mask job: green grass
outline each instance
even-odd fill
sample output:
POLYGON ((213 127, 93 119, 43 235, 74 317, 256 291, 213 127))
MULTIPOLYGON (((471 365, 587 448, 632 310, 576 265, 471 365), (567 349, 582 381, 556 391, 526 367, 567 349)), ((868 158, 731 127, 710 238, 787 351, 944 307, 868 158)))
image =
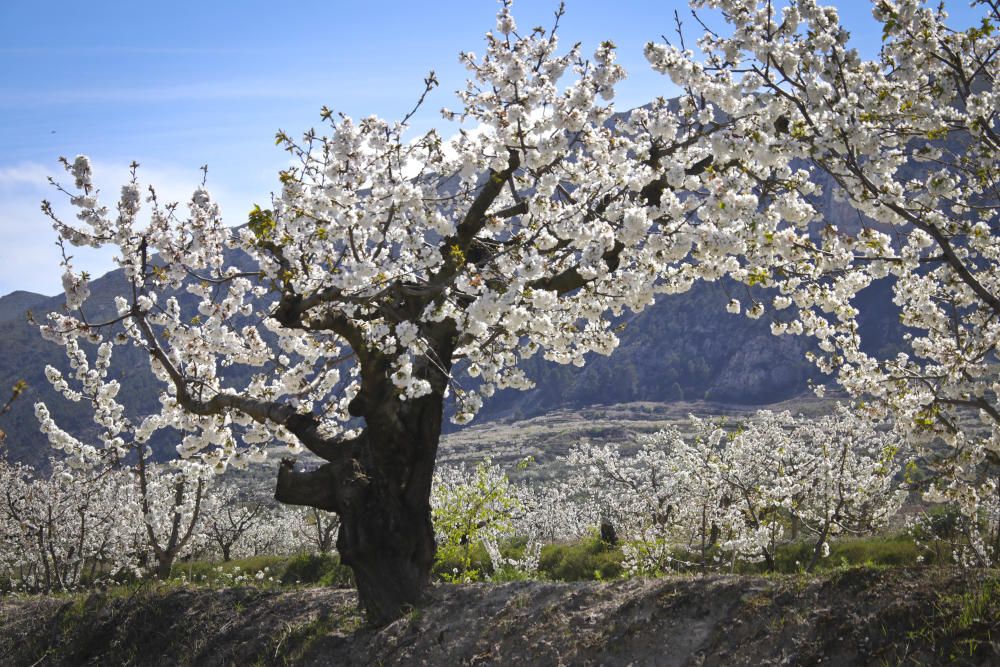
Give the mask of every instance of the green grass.
POLYGON ((292 556, 263 556, 229 561, 224 563, 201 561, 181 563, 174 566, 170 581, 221 587, 248 585, 271 587, 299 585, 315 585, 339 587, 350 587, 353 581, 349 568, 341 564, 337 554, 316 554, 305 553, 292 556))
MULTIPOLYGON (((108 595, 129 595, 142 588, 155 588, 188 585, 222 588, 241 586, 276 588, 301 585, 343 587, 354 586, 350 569, 341 563, 337 554, 300 554, 293 556, 261 556, 222 563, 206 561, 179 562, 174 566, 171 578, 165 582, 126 578, 107 588, 108 595)), ((487 551, 481 544, 470 545, 472 581, 489 580, 498 582, 531 579, 562 581, 608 580, 626 576, 621 547, 608 545, 594 535, 576 540, 542 546, 538 572, 521 572, 510 567, 495 573, 487 551)), ((819 573, 854 566, 887 567, 945 564, 950 561, 937 562, 934 548, 918 547, 906 533, 900 535, 842 539, 831 542, 830 556, 818 560, 815 571, 819 573)), ((802 573, 812 557, 812 543, 799 542, 779 546, 775 555, 776 574, 802 573)), ((432 574, 437 581, 460 581, 464 579, 458 557, 450 559, 440 553, 432 574)), ((514 539, 500 546, 502 554, 509 558, 522 558, 526 547, 524 539, 514 539)), ((737 563, 735 572, 742 574, 765 574, 763 563, 737 563)), ((691 555, 678 551, 676 555, 679 561, 693 561, 691 555)))
MULTIPOLYGON (((825 558, 820 558, 817 562, 815 571, 824 571, 839 567, 863 565, 872 566, 914 566, 922 564, 933 564, 933 558, 928 559, 927 553, 920 550, 910 536, 904 534, 882 537, 846 538, 830 542, 830 554, 825 558)), ((812 558, 813 544, 808 542, 800 542, 778 546, 775 556, 776 571, 782 573, 795 573, 805 568, 812 558)), ((759 571, 760 565, 744 568, 741 571, 759 571)))
MULTIPOLYGON (((542 548, 539 578, 564 581, 603 580, 625 576, 622 564, 623 557, 619 548, 606 545, 596 537, 589 537, 573 542, 548 545, 542 548)), ((907 534, 860 538, 847 538, 832 542, 829 556, 818 560, 815 571, 820 572, 846 567, 857 566, 891 567, 935 564, 926 551, 920 549, 907 534)), ((776 573, 792 574, 802 572, 812 558, 812 543, 799 542, 780 546, 775 555, 776 573)), ((738 563, 734 571, 743 574, 764 574, 764 563, 738 563)), ((693 562, 697 560, 690 554, 679 551, 674 555, 679 562, 693 562)))
POLYGON ((353 577, 349 568, 341 563, 338 554, 299 554, 288 560, 279 580, 284 584, 317 584, 323 586, 346 587, 353 585, 353 577))
POLYGON ((476 542, 468 545, 456 545, 449 548, 439 547, 432 570, 432 575, 435 580, 460 582, 464 580, 477 581, 481 580, 492 574, 492 563, 486 550, 481 543, 476 542))
POLYGON ((219 581, 232 578, 247 573, 254 574, 267 569, 268 573, 282 572, 289 558, 282 556, 259 556, 250 558, 233 560, 224 563, 208 561, 196 561, 175 563, 172 569, 171 580, 184 579, 192 583, 219 581))
POLYGON ((961 594, 939 597, 939 608, 942 612, 942 617, 946 619, 948 628, 952 630, 962 632, 971 630, 981 625, 988 627, 992 626, 1000 616, 1000 578, 992 576, 970 583, 969 588, 961 594))

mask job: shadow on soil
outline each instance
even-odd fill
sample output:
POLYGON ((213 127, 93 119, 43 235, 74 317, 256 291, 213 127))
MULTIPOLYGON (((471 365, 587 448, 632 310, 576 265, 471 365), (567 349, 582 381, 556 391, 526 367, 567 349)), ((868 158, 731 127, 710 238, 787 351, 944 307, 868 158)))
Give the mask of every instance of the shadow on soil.
POLYGON ((0 600, 0 664, 7 665, 548 665, 881 665, 1000 665, 1000 572, 925 568, 855 568, 815 576, 718 576, 575 583, 530 582, 435 586, 427 604, 384 629, 365 628, 352 591, 316 588, 285 591, 250 589, 142 588, 72 597, 15 597, 0 600))

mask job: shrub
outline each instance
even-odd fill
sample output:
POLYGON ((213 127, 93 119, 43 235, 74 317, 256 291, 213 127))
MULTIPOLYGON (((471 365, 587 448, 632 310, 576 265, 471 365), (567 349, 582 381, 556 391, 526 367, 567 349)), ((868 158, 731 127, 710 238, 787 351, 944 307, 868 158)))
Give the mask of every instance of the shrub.
POLYGON ((492 573, 492 562, 485 547, 480 541, 470 544, 451 545, 447 544, 439 544, 437 550, 436 557, 432 572, 435 579, 445 581, 479 580, 492 573))
POLYGON ((351 586, 353 581, 350 569, 343 565, 337 555, 324 553, 305 553, 294 556, 288 560, 280 579, 283 584, 299 583, 341 587, 351 586))
POLYGON ((599 580, 616 578, 622 575, 623 571, 622 561, 624 556, 619 548, 610 546, 602 541, 596 536, 590 536, 575 542, 547 545, 542 548, 539 566, 540 577, 564 581, 599 580))

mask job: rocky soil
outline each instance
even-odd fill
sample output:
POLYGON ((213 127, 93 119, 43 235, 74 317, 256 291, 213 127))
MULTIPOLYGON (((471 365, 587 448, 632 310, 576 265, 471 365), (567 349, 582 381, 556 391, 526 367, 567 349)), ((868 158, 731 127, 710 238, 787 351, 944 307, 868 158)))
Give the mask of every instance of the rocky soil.
POLYGON ((735 576, 681 577, 601 583, 521 583, 435 586, 426 605, 381 629, 364 627, 350 590, 322 589, 293 590, 152 588, 72 597, 16 597, 0 600, 0 665, 538 665, 1000 665, 1000 573, 925 569, 852 569, 822 576, 741 577, 735 576))

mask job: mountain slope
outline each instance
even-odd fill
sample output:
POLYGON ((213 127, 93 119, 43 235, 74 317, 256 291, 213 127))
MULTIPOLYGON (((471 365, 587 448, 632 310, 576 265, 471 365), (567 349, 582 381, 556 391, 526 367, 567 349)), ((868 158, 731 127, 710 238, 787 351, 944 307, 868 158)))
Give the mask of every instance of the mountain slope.
MULTIPOLYGON (((742 404, 759 404, 782 400, 804 391, 814 369, 803 359, 805 340, 771 335, 765 319, 754 321, 724 312, 728 297, 720 285, 698 285, 690 293, 664 298, 625 323, 620 346, 610 357, 593 356, 582 369, 532 359, 528 371, 538 386, 529 392, 503 391, 488 403, 481 419, 531 417, 559 408, 639 401, 699 400, 703 399, 742 404)), ((45 401, 59 424, 72 433, 86 435, 96 433, 86 405, 71 403, 54 394, 43 375, 46 364, 68 371, 62 349, 40 338, 36 328, 21 317, 0 322, 0 388, 23 378, 30 386, 4 419, 11 459, 39 464, 51 453, 37 429, 32 406, 38 400, 45 401)), ((157 409, 158 382, 154 381, 142 352, 131 348, 117 347, 112 372, 123 385, 120 396, 129 408, 141 415, 157 409)), ((108 315, 114 294, 121 293, 125 283, 117 270, 93 282, 88 314, 96 318, 108 315)), ((32 305, 36 316, 62 308, 63 298, 53 297, 32 305)))
POLYGON ((0 297, 0 322, 5 322, 10 320, 24 317, 28 311, 40 305, 50 298, 44 295, 26 291, 18 290, 7 295, 0 297))

